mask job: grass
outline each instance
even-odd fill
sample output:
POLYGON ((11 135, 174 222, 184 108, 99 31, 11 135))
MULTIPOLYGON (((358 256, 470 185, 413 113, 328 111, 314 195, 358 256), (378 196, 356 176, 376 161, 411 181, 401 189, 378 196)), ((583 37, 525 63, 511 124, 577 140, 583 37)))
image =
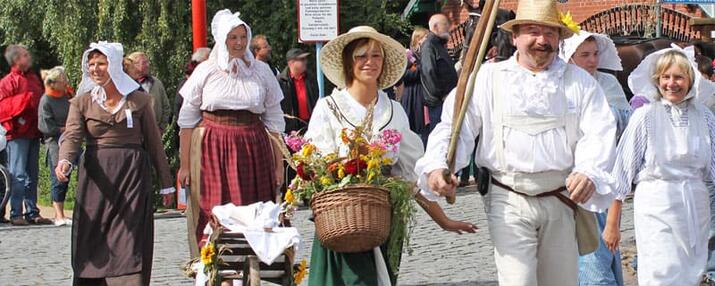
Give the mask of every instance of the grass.
MULTIPOLYGON (((52 206, 51 193, 51 187, 50 170, 46 160, 46 149, 43 143, 40 148, 39 163, 38 188, 38 204, 44 206, 52 206)), ((77 172, 75 167, 72 176, 66 197, 64 208, 67 210, 71 210, 74 208, 77 179, 77 172)))

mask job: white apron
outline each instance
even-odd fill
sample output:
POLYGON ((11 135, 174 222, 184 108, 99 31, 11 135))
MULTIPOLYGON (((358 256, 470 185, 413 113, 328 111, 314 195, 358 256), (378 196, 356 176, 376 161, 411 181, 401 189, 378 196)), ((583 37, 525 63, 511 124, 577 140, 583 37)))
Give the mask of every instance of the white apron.
MULTIPOLYGON (((704 180, 708 171, 711 155, 709 134, 703 110, 691 103, 688 104, 688 126, 678 127, 671 123, 670 116, 661 102, 655 102, 647 115, 653 125, 653 134, 648 134, 644 170, 640 172, 634 200, 634 209, 636 240, 638 256, 638 285, 699 285, 706 264, 710 214, 708 190, 704 184, 704 180)), ((676 113, 675 106, 672 113, 676 113)))

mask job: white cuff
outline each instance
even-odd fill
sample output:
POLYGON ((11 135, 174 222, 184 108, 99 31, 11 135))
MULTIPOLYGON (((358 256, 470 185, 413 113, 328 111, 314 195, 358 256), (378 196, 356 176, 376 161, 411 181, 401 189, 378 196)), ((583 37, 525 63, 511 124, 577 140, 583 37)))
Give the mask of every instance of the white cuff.
POLYGON ((431 200, 430 197, 426 196, 425 193, 432 193, 432 196, 435 196, 429 188, 428 181, 429 175, 432 171, 440 169, 447 169, 448 167, 445 162, 434 162, 436 163, 427 164, 418 175, 417 185, 420 189, 425 197, 431 200))
POLYGON ((174 193, 176 192, 176 189, 173 187, 168 187, 170 188, 165 188, 160 190, 159 193, 162 195, 174 193))

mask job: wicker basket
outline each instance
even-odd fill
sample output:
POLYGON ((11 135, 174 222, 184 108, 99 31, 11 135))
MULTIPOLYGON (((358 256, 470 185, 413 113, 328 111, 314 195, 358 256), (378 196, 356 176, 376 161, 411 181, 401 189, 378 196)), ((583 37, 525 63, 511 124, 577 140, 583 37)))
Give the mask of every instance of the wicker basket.
POLYGON ((322 245, 331 250, 343 253, 353 253, 367 251, 384 243, 387 239, 390 231, 391 215, 391 208, 388 190, 370 185, 350 185, 339 189, 321 192, 314 194, 311 203, 316 229, 316 234, 322 245))

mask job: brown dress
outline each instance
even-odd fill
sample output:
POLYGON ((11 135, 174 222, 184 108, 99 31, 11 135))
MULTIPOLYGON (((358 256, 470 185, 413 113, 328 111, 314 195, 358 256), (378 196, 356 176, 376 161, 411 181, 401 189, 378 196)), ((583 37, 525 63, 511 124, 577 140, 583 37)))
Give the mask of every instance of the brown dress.
POLYGON ((153 217, 151 163, 157 171, 163 188, 172 187, 172 181, 166 157, 150 103, 150 97, 145 93, 136 91, 126 96, 126 101, 117 113, 111 114, 93 101, 91 94, 85 94, 72 100, 60 150, 60 160, 72 161, 80 151, 82 142, 86 142, 86 149, 79 164, 79 179, 72 228, 72 263, 76 285, 100 285, 142 280, 141 285, 149 285, 153 250, 153 217), (127 120, 128 109, 132 118, 127 120), (133 277, 128 281, 122 277, 133 277))

